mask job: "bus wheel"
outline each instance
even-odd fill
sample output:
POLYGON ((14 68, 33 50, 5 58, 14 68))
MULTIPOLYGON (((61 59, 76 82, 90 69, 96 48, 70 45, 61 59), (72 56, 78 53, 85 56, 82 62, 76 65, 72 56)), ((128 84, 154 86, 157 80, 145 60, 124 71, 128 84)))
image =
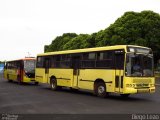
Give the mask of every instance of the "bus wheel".
POLYGON ((128 98, 130 94, 121 94, 120 93, 121 97, 126 98, 128 98))
POLYGON ((98 82, 97 84, 96 82, 95 89, 95 94, 99 97, 105 98, 108 94, 106 91, 106 86, 104 82, 98 82))
POLYGON ((33 83, 36 85, 37 85, 40 83, 38 82, 33 83))
POLYGON ((60 87, 57 86, 57 82, 56 78, 51 78, 50 84, 51 88, 51 90, 55 90, 54 91, 58 89, 60 87))

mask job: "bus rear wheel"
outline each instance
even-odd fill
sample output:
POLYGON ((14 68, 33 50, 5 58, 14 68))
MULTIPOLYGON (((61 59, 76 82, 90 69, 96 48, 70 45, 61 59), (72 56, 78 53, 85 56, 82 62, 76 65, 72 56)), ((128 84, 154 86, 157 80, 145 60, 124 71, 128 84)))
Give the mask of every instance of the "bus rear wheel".
POLYGON ((96 82, 95 89, 95 94, 99 97, 105 98, 108 94, 106 91, 106 86, 104 82, 98 82, 97 84, 96 82))
POLYGON ((53 91, 60 89, 61 87, 57 85, 57 81, 56 78, 51 78, 50 83, 51 90, 55 90, 53 91))
POLYGON ((37 85, 40 83, 38 82, 33 83, 36 85, 37 85))

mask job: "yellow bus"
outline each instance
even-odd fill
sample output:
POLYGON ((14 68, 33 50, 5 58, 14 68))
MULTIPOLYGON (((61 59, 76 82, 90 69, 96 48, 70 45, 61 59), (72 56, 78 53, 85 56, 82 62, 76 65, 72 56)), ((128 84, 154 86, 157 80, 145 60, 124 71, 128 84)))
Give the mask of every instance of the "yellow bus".
POLYGON ((37 80, 36 82, 35 79, 35 68, 36 60, 37 59, 33 58, 29 57, 31 58, 27 58, 16 60, 8 61, 5 63, 4 72, 4 78, 8 80, 9 82, 14 81, 16 81, 20 83, 20 84, 22 83, 35 82, 33 83, 38 84, 37 80))
POLYGON ((117 46, 98 47, 94 48, 82 49, 62 51, 54 52, 50 52, 37 55, 36 74, 36 79, 38 82, 50 84, 51 89, 54 90, 58 89, 62 87, 69 87, 75 90, 81 89, 92 90, 97 96, 101 97, 105 97, 109 95, 109 93, 117 93, 124 97, 128 97, 130 94, 143 93, 155 93, 155 82, 153 66, 153 54, 151 49, 146 47, 130 45, 115 45, 117 46))

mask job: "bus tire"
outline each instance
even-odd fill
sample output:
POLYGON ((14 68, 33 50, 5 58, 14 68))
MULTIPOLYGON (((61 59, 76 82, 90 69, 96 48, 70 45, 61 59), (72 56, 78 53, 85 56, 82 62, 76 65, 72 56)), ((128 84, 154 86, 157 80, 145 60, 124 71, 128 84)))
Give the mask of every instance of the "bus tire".
POLYGON ((98 97, 105 98, 108 94, 106 91, 106 86, 104 82, 97 82, 95 86, 95 93, 98 97))
POLYGON ((55 91, 61 88, 61 87, 57 85, 57 79, 54 77, 52 77, 50 81, 50 84, 51 90, 55 91))
POLYGON ((38 82, 33 83, 36 85, 37 85, 40 83, 38 82))

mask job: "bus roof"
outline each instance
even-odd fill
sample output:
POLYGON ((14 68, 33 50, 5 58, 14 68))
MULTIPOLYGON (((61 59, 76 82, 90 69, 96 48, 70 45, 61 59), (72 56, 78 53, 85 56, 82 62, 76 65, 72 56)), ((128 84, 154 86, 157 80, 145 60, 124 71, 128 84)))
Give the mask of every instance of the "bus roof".
POLYGON ((88 48, 82 49, 68 50, 62 51, 48 52, 39 54, 36 56, 46 56, 51 55, 62 54, 77 53, 88 52, 97 51, 110 50, 123 49, 124 48, 125 50, 127 46, 132 47, 137 47, 149 49, 151 48, 141 46, 131 45, 116 45, 114 46, 108 46, 102 47, 88 48))
POLYGON ((21 61, 28 60, 36 60, 35 57, 28 57, 19 59, 14 60, 10 60, 6 62, 18 61, 23 60, 21 61))

